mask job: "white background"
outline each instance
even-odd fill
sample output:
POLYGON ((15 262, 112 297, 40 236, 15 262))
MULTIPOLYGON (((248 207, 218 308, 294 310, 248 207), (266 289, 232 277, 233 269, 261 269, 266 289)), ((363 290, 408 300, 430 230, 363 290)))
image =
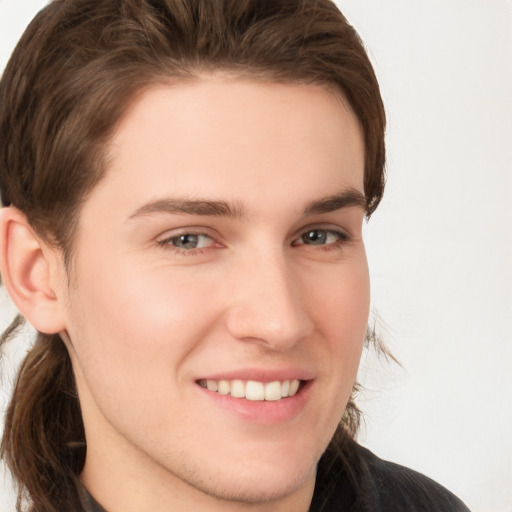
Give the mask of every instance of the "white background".
MULTIPOLYGON (((338 5, 363 37, 378 74, 388 114, 388 183, 385 199, 365 230, 372 278, 373 307, 380 318, 380 332, 403 368, 365 354, 360 377, 367 389, 359 400, 366 417, 360 440, 380 456, 407 465, 433 477, 461 497, 474 512, 512 512, 512 211, 508 203, 512 190, 512 0, 338 0, 338 5)), ((31 16, 46 2, 33 0, 0 0, 0 70, 31 16)), ((0 328, 7 323, 13 311, 4 295, 0 295, 0 328)), ((0 511, 11 512, 12 492, 0 487, 0 511)), ((6 401, 10 377, 4 373, 0 406, 6 401)), ((14 349, 24 351, 21 341, 14 349)))

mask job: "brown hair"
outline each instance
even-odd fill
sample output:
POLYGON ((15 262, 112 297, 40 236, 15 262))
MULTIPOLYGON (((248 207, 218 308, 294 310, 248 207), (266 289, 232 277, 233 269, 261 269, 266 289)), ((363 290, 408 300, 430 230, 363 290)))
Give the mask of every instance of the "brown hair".
MULTIPOLYGON (((137 92, 155 83, 189 79, 206 70, 225 70, 248 77, 281 82, 318 83, 336 87, 348 101, 361 123, 365 141, 364 187, 369 217, 383 197, 385 149, 384 142, 385 116, 377 81, 358 35, 331 0, 54 0, 33 19, 17 46, 0 81, 0 189, 2 204, 15 206, 24 213, 39 236, 63 250, 67 265, 71 260, 74 235, 81 204, 106 171, 105 147, 124 110, 137 92)), ((85 438, 69 356, 59 336, 39 333, 34 346, 22 364, 7 415, 1 451, 20 487, 18 503, 27 494, 35 511, 80 510, 76 483, 85 459, 85 438)), ((351 399, 339 431, 354 435, 358 425, 358 410, 351 399)), ((14 323, 1 339, 4 341, 16 329, 14 323)))

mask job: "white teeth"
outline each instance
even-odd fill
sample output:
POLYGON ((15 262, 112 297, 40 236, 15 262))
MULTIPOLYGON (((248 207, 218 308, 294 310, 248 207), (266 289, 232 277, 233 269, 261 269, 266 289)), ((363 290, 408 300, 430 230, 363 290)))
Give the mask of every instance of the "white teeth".
POLYGON ((300 382, 297 380, 292 380, 290 383, 289 396, 292 396, 296 394, 298 390, 300 382))
POLYGON ((290 381, 288 380, 287 380, 283 382, 281 388, 281 397, 284 397, 282 398, 289 396, 290 385, 290 381))
POLYGON ((270 383, 265 384, 264 388, 265 396, 265 400, 270 401, 280 400, 282 398, 281 395, 281 384, 279 381, 275 381, 270 383))
POLYGON ((228 395, 230 392, 230 384, 229 382, 224 380, 220 380, 218 383, 218 393, 222 395, 228 395))
POLYGON ((300 386, 300 381, 296 379, 293 380, 277 381, 266 383, 255 381, 250 381, 234 380, 230 381, 224 380, 203 380, 198 381, 198 384, 212 392, 217 392, 222 395, 230 395, 236 398, 244 398, 251 401, 276 401, 284 398, 293 396, 297 393, 300 386))
POLYGON ((245 387, 243 381, 239 380, 235 380, 231 382, 231 396, 239 398, 241 398, 245 397, 246 393, 245 387))
POLYGON ((252 381, 247 381, 245 397, 248 400, 259 401, 264 400, 265 397, 264 392, 264 384, 260 382, 252 381))

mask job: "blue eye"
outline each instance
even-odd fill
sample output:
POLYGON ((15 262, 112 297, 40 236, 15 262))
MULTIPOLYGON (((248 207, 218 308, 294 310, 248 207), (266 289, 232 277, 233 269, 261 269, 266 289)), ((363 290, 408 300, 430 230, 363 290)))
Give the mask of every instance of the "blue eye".
POLYGON ((336 243, 342 241, 347 240, 348 236, 340 232, 330 230, 320 229, 310 229, 301 235, 300 239, 294 245, 327 245, 336 243))
POLYGON ((192 250, 204 248, 212 245, 213 241, 208 235, 202 234, 185 233, 170 238, 164 241, 164 243, 172 246, 182 250, 192 250))

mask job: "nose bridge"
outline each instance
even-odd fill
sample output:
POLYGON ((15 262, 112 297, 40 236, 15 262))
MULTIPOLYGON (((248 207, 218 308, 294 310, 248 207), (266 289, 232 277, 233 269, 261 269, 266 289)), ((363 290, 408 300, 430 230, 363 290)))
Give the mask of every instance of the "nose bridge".
POLYGON ((286 259, 285 251, 275 248, 259 250, 249 258, 244 258, 239 262, 233 275, 231 305, 228 315, 228 329, 235 338, 257 341, 275 349, 283 349, 291 347, 310 332, 312 324, 302 303, 298 283, 294 278, 291 262, 286 259))

